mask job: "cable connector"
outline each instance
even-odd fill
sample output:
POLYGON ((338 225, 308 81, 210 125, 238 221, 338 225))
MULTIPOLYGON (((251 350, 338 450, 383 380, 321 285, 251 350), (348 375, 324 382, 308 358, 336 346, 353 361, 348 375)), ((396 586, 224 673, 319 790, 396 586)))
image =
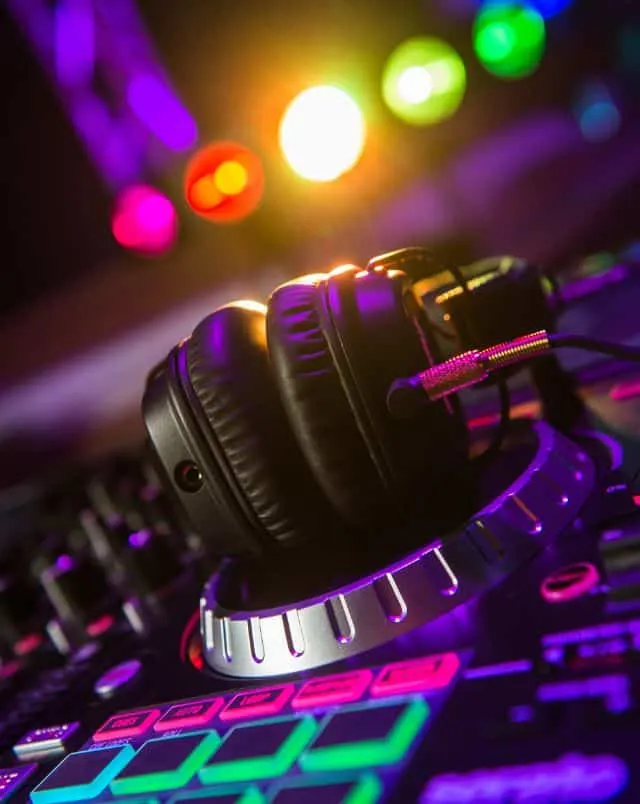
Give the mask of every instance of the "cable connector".
POLYGON ((429 402, 438 400, 472 386, 488 378, 493 372, 542 355, 550 351, 551 343, 547 330, 541 330, 485 349, 467 351, 410 378, 396 380, 392 385, 387 396, 387 407, 392 415, 398 417, 406 417, 429 402))

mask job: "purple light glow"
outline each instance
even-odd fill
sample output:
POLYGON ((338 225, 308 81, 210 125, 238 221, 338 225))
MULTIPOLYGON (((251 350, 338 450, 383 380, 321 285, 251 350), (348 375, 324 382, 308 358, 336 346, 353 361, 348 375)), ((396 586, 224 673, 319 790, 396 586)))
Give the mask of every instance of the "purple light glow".
POLYGON ((70 555, 65 554, 61 554, 57 559, 55 563, 56 568, 61 572, 66 572, 71 570, 74 566, 74 562, 70 555))
POLYGON ((147 529, 144 529, 130 534, 128 538, 128 542, 131 547, 137 549, 145 547, 151 539, 151 531, 147 529))
POLYGON ((48 68, 52 67, 53 47, 50 34, 51 22, 51 13, 41 0, 31 0, 31 4, 23 0, 8 0, 7 5, 8 9, 12 14, 37 52, 37 56, 43 65, 48 68))
POLYGON ((104 101, 89 92, 83 92, 80 97, 76 97, 70 107, 70 116, 74 124, 93 160, 112 186, 116 187, 135 182, 140 172, 140 159, 125 135, 121 135, 119 127, 112 120, 108 109, 104 101))
POLYGON ((114 29, 134 32, 136 36, 140 34, 141 24, 139 16, 136 12, 135 5, 129 0, 94 0, 99 7, 100 16, 114 29))
POLYGON ((112 222, 113 235, 117 242, 124 247, 145 254, 160 254, 168 250, 174 243, 177 235, 177 217, 175 209, 170 200, 154 188, 144 185, 135 185, 124 190, 117 199, 112 222))
POLYGON ((468 669, 464 671, 464 678, 467 680, 472 680, 503 676, 531 672, 534 663, 527 659, 523 659, 491 665, 482 666, 468 669))
POLYGON ((545 684, 539 687, 537 693, 538 700, 545 702, 559 702, 592 698, 602 698, 608 711, 612 713, 619 713, 627 710, 631 704, 630 695, 630 681, 626 675, 615 674, 612 675, 545 684))
POLYGON ((575 630, 555 633, 543 636, 543 644, 545 647, 552 646, 562 646, 575 644, 592 640, 615 638, 628 633, 634 634, 640 632, 640 619, 623 622, 610 622, 575 630))
POLYGON ((176 151, 184 151, 193 146, 197 138, 197 129, 194 121, 167 86, 155 76, 148 74, 138 74, 133 77, 127 89, 127 99, 134 112, 153 134, 167 147, 176 151))
MULTIPOLYGON (((611 463, 611 469, 616 470, 621 468, 623 463, 623 448, 621 443, 608 434, 590 430, 579 430, 574 434, 595 439, 601 442, 607 449, 611 463)), ((613 388, 610 393, 612 395, 613 388)))
POLYGON ((535 715, 535 711, 533 707, 528 705, 518 705, 510 708, 509 715, 511 722, 516 723, 523 723, 533 721, 535 715))
POLYGON ((84 86, 92 80, 95 56, 95 34, 93 9, 90 0, 60 0, 54 11, 54 34, 55 66, 57 77, 61 84, 67 87, 84 86))
POLYGON ((589 276, 579 279, 564 287, 561 291, 561 298, 563 302, 569 302, 597 293, 606 286, 616 284, 625 280, 629 275, 629 267, 622 265, 614 266, 604 273, 589 276))
POLYGON ((25 34, 38 58, 53 80, 68 114, 97 168, 108 185, 117 189, 140 180, 147 170, 161 167, 167 156, 158 149, 159 143, 172 151, 181 151, 194 144, 197 134, 195 123, 174 93, 162 69, 133 0, 8 0, 8 8, 25 34), (96 64, 100 65, 103 81, 96 81, 96 64))

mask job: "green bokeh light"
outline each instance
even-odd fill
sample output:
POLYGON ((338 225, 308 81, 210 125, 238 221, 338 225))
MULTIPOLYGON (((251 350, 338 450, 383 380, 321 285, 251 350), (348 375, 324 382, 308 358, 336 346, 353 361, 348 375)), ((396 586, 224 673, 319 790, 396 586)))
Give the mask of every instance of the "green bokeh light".
POLYGON ((432 38, 420 37, 407 40, 394 50, 385 64, 382 81, 382 93, 385 101, 393 113, 405 122, 415 125, 428 125, 450 117, 458 108, 463 98, 466 87, 466 72, 464 64, 457 52, 445 42, 432 38))
POLYGON ((480 61, 488 71, 502 78, 520 78, 532 74, 538 66, 544 53, 546 33, 544 20, 535 8, 522 3, 489 2, 481 8, 475 20, 473 33, 474 49, 480 61))

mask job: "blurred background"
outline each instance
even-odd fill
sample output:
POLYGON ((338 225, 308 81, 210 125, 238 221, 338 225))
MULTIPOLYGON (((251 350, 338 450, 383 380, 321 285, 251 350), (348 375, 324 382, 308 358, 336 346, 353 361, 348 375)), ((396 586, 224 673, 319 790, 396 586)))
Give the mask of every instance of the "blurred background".
POLYGON ((463 264, 492 253, 513 253, 555 268, 589 259, 606 263, 637 234, 640 203, 640 10, 634 0, 531 0, 515 3, 468 0, 325 0, 307 3, 290 0, 4 0, 0 7, 1 170, 0 413, 1 485, 72 456, 87 457, 136 442, 142 437, 139 402, 146 372, 211 309, 233 297, 265 298, 276 284, 296 274, 366 261, 378 252, 415 244, 426 244, 445 259, 463 264))

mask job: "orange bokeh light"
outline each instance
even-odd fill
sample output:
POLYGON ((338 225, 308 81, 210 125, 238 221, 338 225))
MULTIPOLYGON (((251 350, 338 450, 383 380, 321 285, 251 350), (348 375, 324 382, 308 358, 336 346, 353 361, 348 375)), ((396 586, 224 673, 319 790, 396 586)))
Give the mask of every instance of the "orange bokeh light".
POLYGON ((184 189, 187 202, 195 213, 215 223, 230 223, 240 221, 252 213, 258 206, 262 197, 264 188, 264 175, 261 161, 257 155, 245 147, 233 142, 216 142, 204 147, 195 154, 190 161, 185 172, 184 189))

